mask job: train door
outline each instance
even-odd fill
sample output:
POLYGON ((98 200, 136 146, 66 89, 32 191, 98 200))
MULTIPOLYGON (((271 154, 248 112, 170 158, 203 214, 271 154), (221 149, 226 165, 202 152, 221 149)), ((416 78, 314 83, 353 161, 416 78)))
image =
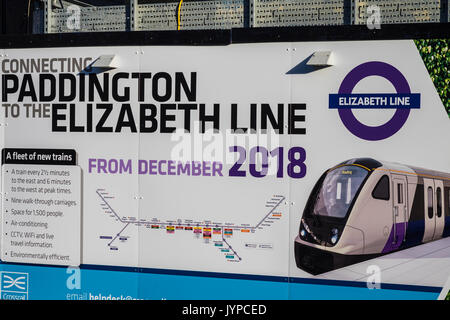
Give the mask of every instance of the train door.
POLYGON ((393 232, 394 236, 393 241, 396 244, 400 245, 405 240, 408 217, 407 185, 407 180, 405 176, 397 175, 392 175, 393 187, 393 232))
POLYGON ((435 190, 435 204, 436 202, 435 209, 435 230, 433 238, 433 240, 440 239, 442 236, 444 230, 445 224, 444 200, 444 192, 443 181, 441 180, 434 180, 435 190))
POLYGON ((424 179, 424 207, 425 213, 424 217, 425 221, 425 228, 424 233, 423 242, 427 242, 432 240, 434 236, 436 225, 435 215, 436 209, 435 192, 434 179, 424 179))

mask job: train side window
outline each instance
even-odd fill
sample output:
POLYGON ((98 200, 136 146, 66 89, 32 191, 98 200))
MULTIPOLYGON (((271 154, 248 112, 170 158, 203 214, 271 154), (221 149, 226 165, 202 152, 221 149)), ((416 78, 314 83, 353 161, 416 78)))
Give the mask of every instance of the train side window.
POLYGON ((389 178, 386 174, 380 178, 380 179, 376 185, 372 192, 372 197, 376 199, 385 200, 389 200, 390 198, 390 187, 389 178))
POLYGON ((436 194, 437 208, 437 217, 441 217, 442 215, 442 198, 441 189, 439 186, 436 190, 436 194))
POLYGON ((427 197, 428 199, 427 207, 428 209, 428 216, 430 219, 433 218, 433 191, 432 187, 428 187, 427 191, 428 195, 427 197))
POLYGON ((402 204, 403 202, 403 184, 399 183, 397 185, 397 199, 399 204, 402 204))

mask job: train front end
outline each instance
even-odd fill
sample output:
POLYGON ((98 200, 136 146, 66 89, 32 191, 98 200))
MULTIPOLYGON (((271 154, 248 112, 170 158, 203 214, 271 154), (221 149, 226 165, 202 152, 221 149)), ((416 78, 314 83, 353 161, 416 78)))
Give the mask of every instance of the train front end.
POLYGON ((382 165, 373 159, 352 159, 326 171, 320 178, 314 187, 307 201, 300 224, 299 232, 295 240, 295 258, 297 267, 310 273, 316 275, 336 269, 364 260, 364 235, 362 230, 354 228, 347 223, 351 214, 357 214, 353 209, 354 205, 363 186, 371 174, 371 167, 382 165))

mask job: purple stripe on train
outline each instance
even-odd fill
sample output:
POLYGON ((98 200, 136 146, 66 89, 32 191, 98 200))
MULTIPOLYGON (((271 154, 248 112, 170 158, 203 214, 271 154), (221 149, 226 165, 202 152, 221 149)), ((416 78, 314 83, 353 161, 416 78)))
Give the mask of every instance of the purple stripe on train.
POLYGON ((394 240, 394 226, 392 226, 390 235, 386 244, 383 250, 382 249, 382 253, 387 253, 396 250, 402 245, 405 234, 407 228, 406 223, 402 222, 400 223, 396 223, 395 225, 395 229, 396 237, 394 240))

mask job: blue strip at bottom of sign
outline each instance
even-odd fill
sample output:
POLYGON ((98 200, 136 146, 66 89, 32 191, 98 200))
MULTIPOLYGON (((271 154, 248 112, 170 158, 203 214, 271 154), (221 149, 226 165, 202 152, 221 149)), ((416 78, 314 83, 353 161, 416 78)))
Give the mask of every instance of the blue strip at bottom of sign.
POLYGON ((1 299, 62 300, 123 300, 144 299, 159 300, 163 299, 172 300, 293 300, 359 299, 436 300, 442 288, 434 287, 387 284, 381 284, 381 289, 368 289, 365 282, 341 281, 304 278, 294 278, 187 271, 89 265, 84 265, 78 270, 72 268, 2 263, 0 267, 2 278, 18 279, 19 288, 10 287, 11 281, 1 284, 1 299))

